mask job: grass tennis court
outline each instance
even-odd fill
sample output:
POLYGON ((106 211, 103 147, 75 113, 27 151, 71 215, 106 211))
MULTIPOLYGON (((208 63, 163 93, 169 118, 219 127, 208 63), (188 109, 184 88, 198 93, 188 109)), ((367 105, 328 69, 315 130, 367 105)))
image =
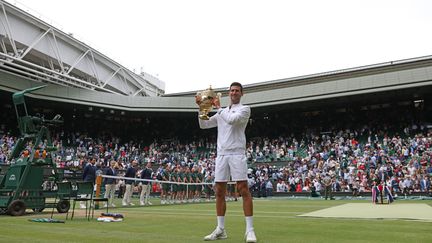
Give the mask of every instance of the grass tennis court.
MULTIPOLYGON (((203 237, 214 229, 216 222, 214 208, 214 203, 203 203, 199 204, 168 205, 145 207, 114 208, 111 212, 124 214, 126 219, 122 222, 105 223, 94 220, 89 222, 82 216, 76 216, 73 221, 67 220, 65 224, 31 222, 27 219, 49 217, 51 209, 47 209, 41 214, 34 214, 29 211, 27 215, 22 217, 0 216, 0 242, 170 242, 203 242, 203 237)), ((317 217, 299 217, 299 215, 315 212, 321 210, 349 206, 343 210, 356 210, 360 207, 368 205, 373 206, 369 201, 338 200, 334 201, 314 200, 284 199, 254 199, 255 214, 254 221, 255 229, 259 242, 426 242, 430 242, 432 233, 432 222, 428 221, 396 219, 369 219, 317 217)), ((228 239, 217 241, 226 243, 231 242, 244 242, 243 237, 245 224, 240 202, 228 202, 226 224, 228 239)), ((432 201, 426 200, 416 201, 396 201, 392 206, 406 207, 411 205, 415 207, 419 205, 424 210, 432 210, 432 201)), ((55 214, 54 219, 65 219, 65 214, 55 214)), ((386 207, 386 205, 377 205, 377 207, 386 207)))

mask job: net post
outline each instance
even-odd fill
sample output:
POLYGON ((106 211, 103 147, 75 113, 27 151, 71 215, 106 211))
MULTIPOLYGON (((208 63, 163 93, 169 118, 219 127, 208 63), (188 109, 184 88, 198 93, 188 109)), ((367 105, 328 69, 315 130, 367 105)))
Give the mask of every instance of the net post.
MULTIPOLYGON (((98 198, 99 198, 101 191, 102 177, 101 175, 97 175, 96 180, 96 188, 95 197, 98 198)), ((99 209, 99 203, 97 200, 95 203, 95 209, 99 209)))

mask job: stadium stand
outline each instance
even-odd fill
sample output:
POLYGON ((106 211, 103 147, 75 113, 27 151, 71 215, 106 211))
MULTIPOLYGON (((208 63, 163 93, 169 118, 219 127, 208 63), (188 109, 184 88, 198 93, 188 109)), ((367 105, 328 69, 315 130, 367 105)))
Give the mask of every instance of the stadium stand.
MULTIPOLYGON (((255 196, 286 195, 321 196, 324 190, 323 181, 326 176, 331 176, 333 195, 345 195, 360 196, 370 192, 374 180, 385 180, 395 194, 410 195, 418 194, 426 196, 430 194, 430 178, 432 174, 431 153, 432 134, 430 128, 428 111, 431 109, 423 103, 419 104, 413 102, 408 105, 400 105, 396 107, 386 107, 360 106, 350 111, 341 112, 322 109, 315 112, 297 112, 294 117, 288 109, 286 113, 274 112, 260 114, 261 120, 256 116, 248 128, 248 157, 250 164, 250 184, 255 196)), ((171 169, 180 168, 198 168, 205 179, 212 173, 216 150, 215 134, 207 133, 203 134, 189 122, 197 117, 177 117, 174 122, 166 117, 148 117, 139 121, 134 116, 119 122, 113 120, 103 121, 95 116, 88 119, 84 114, 82 120, 65 122, 70 126, 54 133, 55 144, 59 149, 56 162, 69 173, 76 173, 73 177, 79 177, 80 172, 88 158, 97 157, 102 171, 110 160, 117 160, 120 173, 125 169, 133 159, 137 159, 142 166, 148 162, 152 162, 154 170, 153 179, 155 180, 168 164, 171 169), (116 129, 121 124, 129 129, 126 133, 116 129)), ((7 156, 13 146, 15 141, 13 120, 2 119, 0 163, 8 164, 7 156)), ((47 107, 32 108, 39 111, 49 110, 47 107)), ((14 116, 5 112, 2 116, 14 116)), ((122 192, 120 183, 118 192, 122 192)))

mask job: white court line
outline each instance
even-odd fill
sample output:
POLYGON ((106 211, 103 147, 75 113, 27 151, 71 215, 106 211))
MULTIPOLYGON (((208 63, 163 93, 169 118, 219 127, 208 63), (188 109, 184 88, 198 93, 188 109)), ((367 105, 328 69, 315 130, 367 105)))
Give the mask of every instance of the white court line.
MULTIPOLYGON (((145 208, 150 211, 146 211, 147 212, 151 211, 154 212, 177 211, 176 212, 180 211, 189 212, 215 212, 215 210, 213 209, 209 210, 191 209, 185 209, 161 208, 155 209, 145 208)), ((296 213, 294 214, 306 213, 303 211, 259 211, 260 213, 269 214, 289 214, 296 213)), ((227 212, 242 213, 244 212, 241 210, 233 210, 227 209, 227 212)), ((141 209, 140 211, 136 211, 138 212, 142 212, 141 209)))
MULTIPOLYGON (((331 218, 309 217, 302 217, 295 215, 290 216, 288 215, 282 216, 281 214, 280 216, 276 215, 268 215, 254 214, 253 218, 277 218, 282 219, 280 218, 290 219, 313 220, 324 220, 328 221, 330 219, 333 221, 374 221, 377 219, 359 218, 331 218)), ((185 213, 163 212, 156 212, 142 211, 141 214, 154 215, 165 216, 180 215, 185 216, 185 215, 193 217, 195 216, 204 217, 215 217, 215 213, 203 214, 199 214, 193 213, 191 210, 191 213, 185 213)), ((387 220, 402 221, 425 222, 432 222, 430 221, 419 220, 401 219, 385 219, 387 220)), ((228 211, 226 217, 244 217, 243 213, 239 214, 232 214, 228 211)))
MULTIPOLYGON (((215 216, 215 212, 210 213, 206 214, 202 214, 202 213, 198 214, 192 212, 194 211, 182 213, 168 212, 156 212, 142 211, 144 212, 139 212, 143 214, 148 214, 164 216, 175 215, 179 215, 198 216, 210 216, 214 217, 215 216)), ((252 217, 257 218, 297 218, 297 216, 287 216, 289 215, 284 216, 280 215, 281 216, 275 215, 266 215, 256 214, 252 217)), ((226 216, 229 217, 244 217, 244 214, 242 213, 238 213, 232 214, 232 212, 227 212, 226 216)))
MULTIPOLYGON (((136 208, 138 210, 133 210, 134 208, 129 208, 128 212, 133 212, 137 214, 143 213, 144 214, 168 215, 176 215, 207 216, 212 215, 210 216, 215 216, 215 209, 209 210, 202 210, 180 209, 175 209, 161 208, 155 209, 145 208, 149 210, 141 210, 141 208, 136 208), (198 215, 197 212, 202 212, 198 215)), ((282 211, 284 212, 278 211, 279 212, 273 211, 255 211, 254 217, 264 217, 275 218, 294 217, 300 214, 305 213, 304 211, 282 211)), ((228 208, 227 213, 228 216, 240 216, 244 217, 243 210, 229 210, 228 208)))

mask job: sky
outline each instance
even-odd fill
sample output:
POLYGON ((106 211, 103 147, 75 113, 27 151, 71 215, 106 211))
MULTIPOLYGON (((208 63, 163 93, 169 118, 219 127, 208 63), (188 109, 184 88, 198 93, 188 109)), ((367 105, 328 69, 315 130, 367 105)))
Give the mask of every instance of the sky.
POLYGON ((200 0, 78 0, 71 1, 53 0, 7 0, 10 2, 40 18, 83 42, 127 68, 138 73, 142 70, 165 82, 165 93, 174 93, 205 89, 210 85, 215 88, 228 87, 231 82, 237 81, 243 84, 249 84, 343 69, 424 56, 432 55, 432 0, 318 0, 286 1, 270 0, 261 1, 251 0, 220 0, 216 1, 200 0))

